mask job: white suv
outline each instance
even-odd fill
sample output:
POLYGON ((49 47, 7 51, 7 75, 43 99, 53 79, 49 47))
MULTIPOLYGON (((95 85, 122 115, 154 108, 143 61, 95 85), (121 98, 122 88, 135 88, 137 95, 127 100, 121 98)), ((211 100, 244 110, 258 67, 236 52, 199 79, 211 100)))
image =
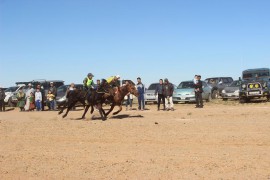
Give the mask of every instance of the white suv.
POLYGON ((19 90, 24 88, 25 86, 24 84, 20 84, 20 85, 10 87, 5 90, 5 94, 6 96, 4 100, 5 103, 12 107, 17 103, 17 99, 14 99, 16 96, 19 90))

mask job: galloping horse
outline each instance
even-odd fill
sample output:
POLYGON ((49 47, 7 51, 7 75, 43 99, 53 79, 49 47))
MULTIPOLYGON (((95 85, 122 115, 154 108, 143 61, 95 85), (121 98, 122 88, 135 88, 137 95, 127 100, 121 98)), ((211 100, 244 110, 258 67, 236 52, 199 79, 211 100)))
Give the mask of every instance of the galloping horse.
POLYGON ((138 92, 135 86, 129 83, 119 88, 116 92, 114 96, 109 96, 107 99, 112 102, 110 110, 105 114, 106 118, 114 108, 116 105, 119 106, 119 110, 113 113, 113 115, 115 115, 122 111, 122 104, 125 96, 129 93, 134 94, 132 95, 138 96, 138 92))
MULTIPOLYGON (((102 108, 102 103, 106 100, 102 98, 100 99, 102 100, 96 101, 95 102, 95 98, 97 94, 96 91, 92 90, 91 91, 91 96, 87 99, 89 103, 87 106, 85 102, 87 95, 86 97, 87 92, 82 90, 75 90, 68 94, 68 101, 59 112, 58 115, 62 114, 65 109, 67 108, 67 110, 65 114, 61 117, 65 118, 69 112, 76 104, 78 102, 82 103, 85 108, 86 109, 88 110, 91 105, 91 114, 94 110, 93 106, 94 106, 95 104, 98 109, 103 120, 105 115, 105 111, 102 108)), ((85 113, 82 117, 83 120, 85 117, 85 113)))

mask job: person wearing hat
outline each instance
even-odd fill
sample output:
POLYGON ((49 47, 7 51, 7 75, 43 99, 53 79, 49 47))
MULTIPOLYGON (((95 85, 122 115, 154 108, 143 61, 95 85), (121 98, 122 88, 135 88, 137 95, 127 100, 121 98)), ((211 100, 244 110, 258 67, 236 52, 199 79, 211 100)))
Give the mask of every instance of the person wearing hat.
POLYGON ((33 88, 31 83, 28 84, 28 89, 26 90, 26 94, 25 95, 26 101, 25 105, 24 110, 27 111, 30 109, 30 101, 31 93, 34 93, 35 91, 33 88))
POLYGON ((56 108, 56 99, 55 99, 57 96, 57 89, 52 81, 51 83, 50 81, 50 85, 49 92, 50 90, 53 95, 54 95, 54 99, 52 103, 50 103, 54 105, 52 105, 53 109, 50 110, 56 110, 57 106, 56 108))
POLYGON ((83 87, 85 91, 87 91, 86 95, 85 96, 86 98, 85 103, 88 105, 89 104, 88 99, 90 98, 91 94, 91 90, 94 89, 94 82, 93 77, 95 76, 91 73, 88 73, 87 76, 83 81, 83 87))
POLYGON ((202 84, 201 77, 199 74, 197 77, 197 83, 194 85, 195 89, 196 106, 195 108, 203 108, 203 101, 202 96, 203 90, 202 86, 203 86, 202 84))
POLYGON ((138 99, 138 110, 143 110, 141 111, 145 110, 145 99, 144 101, 145 88, 144 84, 142 82, 140 77, 138 77, 137 80, 138 84, 137 82, 138 99))
POLYGON ((83 85, 85 90, 88 90, 94 87, 94 83, 93 79, 94 75, 92 73, 88 73, 87 76, 83 81, 83 85))
POLYGON ((118 87, 119 86, 119 82, 118 82, 120 79, 120 75, 115 75, 117 76, 111 76, 108 78, 106 79, 108 80, 106 80, 109 85, 113 87, 118 87))
POLYGON ((2 89, 2 87, 0 87, 0 112, 5 111, 5 105, 4 100, 6 96, 5 97, 5 93, 2 89))
POLYGON ((171 84, 167 78, 164 79, 164 84, 163 93, 165 97, 165 106, 167 111, 171 110, 174 111, 174 106, 172 97, 174 89, 174 87, 172 83, 171 84))

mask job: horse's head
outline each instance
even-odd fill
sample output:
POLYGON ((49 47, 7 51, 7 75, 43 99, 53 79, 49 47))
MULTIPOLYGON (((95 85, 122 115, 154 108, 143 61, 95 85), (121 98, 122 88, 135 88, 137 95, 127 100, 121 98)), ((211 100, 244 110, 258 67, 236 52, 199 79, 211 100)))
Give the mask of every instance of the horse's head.
POLYGON ((137 97, 138 96, 138 92, 135 86, 131 84, 127 84, 126 86, 128 91, 129 92, 137 97))

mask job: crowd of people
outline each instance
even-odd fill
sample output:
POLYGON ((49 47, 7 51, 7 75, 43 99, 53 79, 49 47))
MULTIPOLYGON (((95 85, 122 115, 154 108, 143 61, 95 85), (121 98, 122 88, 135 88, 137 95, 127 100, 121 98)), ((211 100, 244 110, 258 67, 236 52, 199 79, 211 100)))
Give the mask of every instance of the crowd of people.
MULTIPOLYGON (((38 84, 34 89, 31 83, 28 84, 28 88, 24 92, 21 88, 17 94, 18 101, 17 105, 20 109, 20 111, 44 111, 44 106, 47 105, 49 110, 57 110, 57 105, 55 99, 57 95, 57 88, 55 87, 53 82, 50 82, 50 87, 46 96, 43 88, 38 84)), ((119 85, 120 76, 118 75, 107 78, 108 79, 97 80, 95 85, 93 78, 95 76, 91 73, 88 73, 86 78, 83 81, 83 88, 86 92, 86 104, 88 99, 87 97, 91 95, 91 90, 95 90, 100 93, 107 93, 110 95, 114 95, 115 91, 109 91, 110 88, 119 88, 120 84, 119 85)), ((155 95, 157 96, 157 109, 158 111, 162 110, 167 111, 174 111, 173 95, 174 89, 173 83, 172 85, 167 78, 163 79, 160 79, 155 91, 155 95), (160 108, 161 103, 163 104, 163 109, 160 108)), ((201 77, 200 75, 195 75, 194 80, 194 89, 196 101, 196 108, 203 108, 202 92, 203 92, 201 77)), ((138 93, 138 110, 145 111, 145 86, 142 82, 142 78, 138 77, 136 86, 138 93)), ((129 93, 125 97, 125 102, 126 110, 132 110, 133 104, 134 95, 129 93)), ((4 103, 5 95, 4 91, 0 87, 0 112, 5 111, 5 105, 4 103)), ((75 87, 74 83, 71 83, 67 90, 66 95, 71 91, 75 90, 75 87)), ((129 83, 127 80, 123 85, 129 83)))
POLYGON ((17 103, 17 107, 19 107, 20 111, 35 111, 33 110, 40 111, 44 111, 44 108, 46 104, 50 110, 53 111, 53 110, 57 110, 56 107, 56 102, 55 98, 57 94, 57 88, 55 87, 53 82, 50 82, 50 87, 46 96, 45 97, 45 92, 41 85, 37 85, 34 89, 33 86, 31 83, 29 83, 27 88, 25 91, 22 89, 21 88, 17 94, 17 98, 18 102, 17 103))

